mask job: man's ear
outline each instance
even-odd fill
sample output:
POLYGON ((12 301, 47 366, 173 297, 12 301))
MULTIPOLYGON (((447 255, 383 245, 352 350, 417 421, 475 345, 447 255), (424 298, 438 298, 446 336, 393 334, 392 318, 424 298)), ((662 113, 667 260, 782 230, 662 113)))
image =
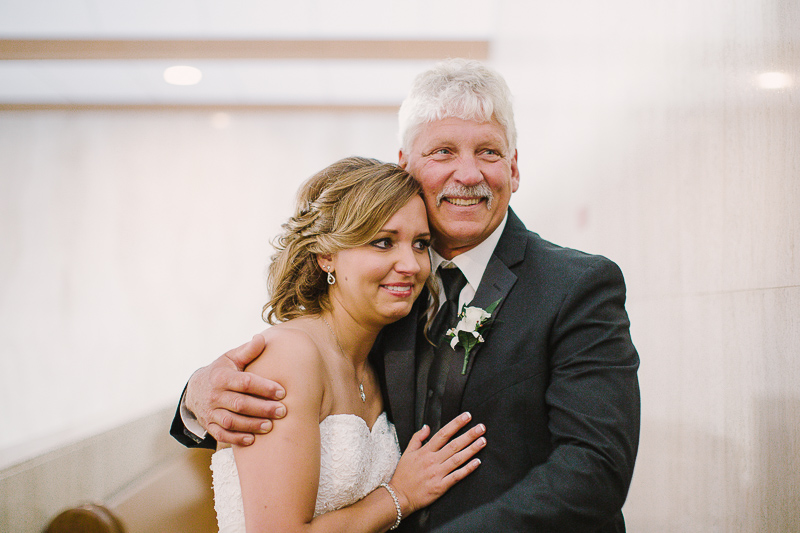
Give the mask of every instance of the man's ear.
POLYGON ((518 158, 518 153, 515 149, 515 152, 511 160, 511 187, 512 193, 517 191, 519 186, 520 180, 520 175, 517 162, 518 158))
POLYGON ((402 169, 406 169, 408 162, 407 158, 401 149, 400 151, 399 149, 398 160, 398 164, 402 169))

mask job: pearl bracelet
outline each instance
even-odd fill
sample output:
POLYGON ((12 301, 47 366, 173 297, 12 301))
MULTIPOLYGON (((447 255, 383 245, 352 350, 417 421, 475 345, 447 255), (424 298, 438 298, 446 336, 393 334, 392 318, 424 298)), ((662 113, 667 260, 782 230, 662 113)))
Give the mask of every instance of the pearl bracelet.
POLYGON ((396 520, 394 524, 389 531, 397 529, 401 522, 402 516, 401 508, 396 494, 393 488, 387 483, 381 483, 379 487, 384 487, 389 493, 394 503, 396 511, 396 520))

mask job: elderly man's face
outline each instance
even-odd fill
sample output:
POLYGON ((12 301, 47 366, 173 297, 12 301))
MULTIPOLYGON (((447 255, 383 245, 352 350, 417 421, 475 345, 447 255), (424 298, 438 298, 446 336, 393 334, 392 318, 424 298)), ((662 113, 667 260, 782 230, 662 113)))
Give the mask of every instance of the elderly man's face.
POLYGON ((516 153, 510 154, 504 129, 495 121, 482 123, 454 118, 447 118, 424 125, 408 152, 400 151, 400 165, 418 180, 422 185, 430 226, 435 239, 436 252, 449 259, 480 244, 498 227, 506 213, 511 195, 519 187, 519 176, 516 153))

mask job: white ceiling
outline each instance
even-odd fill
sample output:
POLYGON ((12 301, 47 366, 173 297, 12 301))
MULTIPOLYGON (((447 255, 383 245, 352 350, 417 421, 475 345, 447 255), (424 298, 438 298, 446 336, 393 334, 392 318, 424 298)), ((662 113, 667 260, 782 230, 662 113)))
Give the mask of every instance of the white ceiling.
POLYGON ((454 39, 491 37, 497 2, 482 0, 225 0, 139 0, 135 2, 115 0, 3 0, 0 4, 0 35, 4 38, 134 38, 246 39, 379 38, 401 39, 416 38, 439 38, 454 39))
MULTIPOLYGON (((139 0, 135 2, 112 0, 0 0, 0 40, 174 40, 295 40, 492 41, 499 2, 482 0, 281 0, 139 0)), ((414 75, 437 59, 433 58, 315 59, 175 59, 73 60, 0 60, 0 105, 293 105, 374 106, 399 105, 414 75), (163 82, 163 69, 178 64, 188 64, 202 70, 203 80, 195 86, 173 86, 163 82)), ((0 41, 0 52, 11 45, 0 41)))

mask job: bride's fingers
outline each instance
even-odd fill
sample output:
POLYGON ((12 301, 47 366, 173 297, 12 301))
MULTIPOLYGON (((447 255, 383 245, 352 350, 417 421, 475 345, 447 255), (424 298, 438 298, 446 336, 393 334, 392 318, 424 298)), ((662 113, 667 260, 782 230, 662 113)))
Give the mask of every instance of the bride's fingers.
POLYGON ((428 444, 434 450, 438 450, 444 447, 457 432, 463 428, 466 424, 470 422, 472 418, 470 412, 465 412, 453 419, 436 433, 431 438, 428 444))
POLYGON ((487 442, 485 437, 481 436, 477 439, 471 438, 467 441, 468 445, 462 446, 458 450, 443 461, 443 464, 448 471, 451 472, 457 469, 465 463, 482 449, 485 447, 487 442))
POLYGON ((413 451, 418 449, 422 447, 423 443, 430 433, 430 427, 427 425, 423 425, 423 427, 412 435, 412 437, 407 446, 406 451, 413 451))
POLYGON ((476 470, 481 463, 480 459, 475 458, 461 468, 455 470, 446 476, 444 479, 448 487, 448 489, 458 482, 462 480, 467 476, 476 470))
POLYGON ((467 454, 462 463, 469 457, 475 454, 479 448, 474 447, 475 443, 482 440, 485 445, 485 440, 481 436, 485 433, 486 429, 483 424, 478 424, 463 434, 453 439, 449 442, 438 452, 441 462, 446 462, 463 451, 474 450, 467 454))

